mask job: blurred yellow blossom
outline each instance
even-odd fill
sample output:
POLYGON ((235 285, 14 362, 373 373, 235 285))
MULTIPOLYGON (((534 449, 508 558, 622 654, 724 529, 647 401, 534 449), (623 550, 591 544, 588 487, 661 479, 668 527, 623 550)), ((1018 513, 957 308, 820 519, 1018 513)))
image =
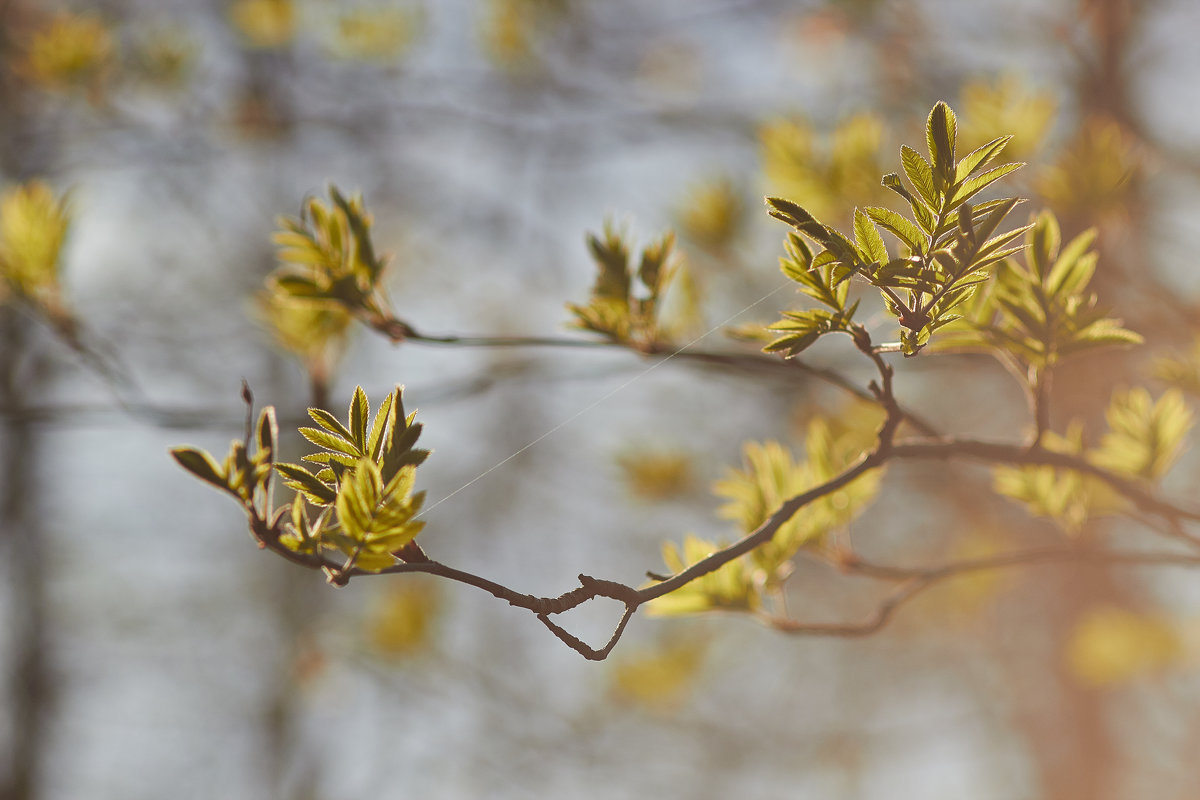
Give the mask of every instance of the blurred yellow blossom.
POLYGON ((1113 607, 1105 607, 1093 610, 1081 619, 1067 643, 1066 657, 1069 668, 1083 683, 1094 686, 1114 685, 1163 670, 1179 660, 1183 653, 1182 638, 1173 626, 1160 618, 1113 607))
POLYGON ((368 640, 373 648, 382 655, 395 656, 410 655, 426 646, 440 608, 439 597, 433 583, 403 575, 404 579, 392 584, 379 596, 372 609, 367 624, 368 640))
POLYGON ((64 197, 56 197, 48 184, 38 179, 9 190, 0 200, 0 274, 12 290, 31 298, 35 298, 44 303, 58 294, 60 252, 69 226, 69 218, 64 197))
POLYGON ((276 292, 262 292, 256 299, 257 313, 278 346, 300 360, 310 372, 326 375, 341 351, 352 317, 343 306, 333 303, 305 302, 296 300, 276 292))
POLYGON ((393 8, 361 8, 344 12, 339 18, 335 33, 334 48, 343 56, 365 60, 386 61, 400 56, 414 40, 419 24, 419 16, 416 12, 393 8))
POLYGON ((1074 139, 1065 147, 1056 163, 1041 170, 1037 176, 1036 187, 1047 204, 1059 211, 1061 215, 1076 214, 1092 220, 1108 215, 1124 213, 1129 197, 1129 184, 1140 168, 1140 156, 1132 139, 1117 122, 1102 118, 1089 118, 1074 139))
POLYGON ((1038 91, 1014 75, 1008 75, 995 82, 973 81, 962 89, 962 112, 959 117, 959 150, 965 153, 995 138, 997 131, 1010 131, 1013 137, 1005 149, 1005 160, 1027 160, 1040 149, 1057 113, 1057 102, 1050 92, 1038 91))
POLYGON ((699 677, 703 665, 707 641, 695 637, 678 636, 655 647, 633 652, 617 661, 611 671, 611 690, 618 699, 642 706, 652 711, 672 711, 686 702, 699 677))
POLYGON ((284 47, 294 38, 296 26, 296 15, 293 0, 235 0, 230 7, 229 13, 232 24, 250 45, 266 49, 284 47))
POLYGON ((745 210, 741 195, 728 177, 720 177, 695 184, 687 190, 686 198, 677 214, 681 228, 690 239, 706 247, 721 250, 731 245, 743 219, 745 210))
POLYGON ((59 13, 45 27, 33 34, 29 44, 26 59, 26 68, 29 75, 36 83, 48 88, 94 88, 111 64, 114 53, 114 40, 107 26, 95 17, 65 13, 59 13))
POLYGON ((763 126, 759 132, 764 172, 769 194, 785 197, 798 203, 820 220, 829 224, 836 224, 849 214, 854 205, 879 205, 891 199, 880 184, 879 175, 887 171, 882 160, 882 148, 886 134, 882 121, 875 115, 859 114, 843 120, 825 142, 820 141, 809 122, 798 118, 778 119, 763 126))
POLYGON ((633 449, 619 455, 616 460, 622 471, 628 490, 639 499, 654 501, 666 500, 686 493, 693 485, 690 457, 685 453, 674 451, 651 451, 644 449, 633 449))

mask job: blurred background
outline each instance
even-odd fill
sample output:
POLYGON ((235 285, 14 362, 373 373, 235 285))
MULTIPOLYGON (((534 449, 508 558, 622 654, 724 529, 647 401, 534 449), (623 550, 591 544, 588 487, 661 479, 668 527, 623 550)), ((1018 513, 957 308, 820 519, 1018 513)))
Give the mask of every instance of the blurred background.
MULTIPOLYGON (((0 304, 0 671, 0 798, 636 798, 1193 798, 1200 781, 1200 576, 1186 570, 1048 566, 964 577, 927 592, 874 637, 845 640, 785 636, 733 614, 661 619, 638 615, 608 662, 584 662, 525 613, 470 588, 412 576, 358 579, 342 590, 255 548, 236 506, 176 467, 166 448, 187 442, 221 453, 242 430, 241 378, 294 429, 310 404, 343 411, 355 384, 377 401, 400 382, 434 452, 417 479, 433 503, 471 484, 430 511, 421 541, 433 557, 537 595, 568 591, 580 572, 637 585, 662 565, 662 542, 736 537, 710 487, 741 461, 743 441, 775 439, 801 449, 808 419, 844 408, 847 395, 815 381, 651 363, 620 349, 478 349, 391 343, 342 319, 299 320, 261 298, 276 220, 333 183, 366 197, 397 315, 426 333, 574 336, 564 302, 584 303, 595 275, 583 238, 609 221, 642 245, 674 228, 686 261, 668 299, 672 330, 708 349, 738 349, 721 327, 769 322, 797 300, 776 267, 785 230, 763 214, 762 195, 782 194, 845 230, 854 206, 884 203, 880 174, 898 169, 900 143, 923 149, 925 116, 939 98, 956 109, 964 147, 1013 132, 1009 156, 1030 163, 1008 184, 1029 201, 1014 216, 1052 207, 1068 235, 1099 228, 1097 293, 1149 346, 1077 361, 1057 377, 1053 424, 1099 420, 1115 386, 1198 388, 1200 180, 1200 5, 1184 0, 811 0, 609 0, 267 0, 44 2, 0 3, 0 169, 6 191, 35 178, 66 197, 70 220, 54 302, 0 304), (568 419, 568 424, 478 480, 480 475, 568 419)), ((846 533, 874 560, 911 566, 1069 536, 992 493, 986 468, 907 463, 890 469, 877 502, 846 533)), ((1021 389, 990 359, 934 354, 901 364, 899 396, 948 431, 1017 439, 1029 423, 1021 389)), ((861 621, 879 602, 881 588, 802 560, 789 587, 792 613, 816 621, 861 621)), ((823 342, 805 357, 864 385, 870 373, 845 340, 823 342)), ((598 601, 563 623, 599 646, 621 607, 598 601)), ((1138 529, 1099 519, 1073 535, 1137 541, 1138 529)), ((1188 456, 1167 481, 1168 494, 1186 499, 1200 463, 1188 456)), ((876 308, 864 314, 885 339, 896 335, 876 308)))

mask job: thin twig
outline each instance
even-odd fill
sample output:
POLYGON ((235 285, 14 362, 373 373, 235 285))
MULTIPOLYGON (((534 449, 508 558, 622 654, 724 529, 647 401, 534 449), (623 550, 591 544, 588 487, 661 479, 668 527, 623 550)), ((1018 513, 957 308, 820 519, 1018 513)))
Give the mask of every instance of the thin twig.
MULTIPOLYGON (((797 358, 781 359, 760 353, 707 351, 680 349, 668 343, 655 343, 635 348, 628 343, 612 339, 580 339, 538 336, 433 335, 420 332, 408 323, 384 314, 370 314, 362 317, 364 322, 397 344, 405 341, 430 345, 494 348, 547 347, 556 348, 616 348, 632 350, 643 356, 673 359, 706 365, 785 377, 792 377, 797 371, 817 379, 866 401, 875 401, 873 396, 835 370, 811 365, 797 358)), ((939 436, 938 428, 914 412, 902 408, 903 418, 917 431, 928 436, 939 436)))
MULTIPOLYGON (((947 460, 960 457, 993 463, 1052 466, 1079 472, 1101 480, 1142 510, 1165 519, 1200 521, 1200 510, 1188 509, 1164 500, 1135 480, 1118 475, 1095 465, 1080 456, 1037 448, 965 438, 943 438, 939 439, 903 441, 895 444, 890 452, 893 457, 903 459, 928 459, 947 460)), ((1180 537, 1200 548, 1200 538, 1179 530, 1180 537)))
POLYGON ((839 563, 839 567, 845 572, 886 581, 897 582, 898 586, 885 598, 867 618, 859 622, 843 623, 812 623, 772 614, 757 614, 758 618, 776 630, 791 634, 840 637, 862 637, 876 633, 891 620, 900 607, 925 590, 943 581, 975 572, 1041 565, 1064 564, 1087 566, 1172 566, 1192 568, 1200 567, 1200 556, 1180 553, 1124 551, 1113 551, 1074 546, 1070 547, 1037 548, 972 559, 967 559, 930 567, 905 568, 880 565, 853 558, 839 563))

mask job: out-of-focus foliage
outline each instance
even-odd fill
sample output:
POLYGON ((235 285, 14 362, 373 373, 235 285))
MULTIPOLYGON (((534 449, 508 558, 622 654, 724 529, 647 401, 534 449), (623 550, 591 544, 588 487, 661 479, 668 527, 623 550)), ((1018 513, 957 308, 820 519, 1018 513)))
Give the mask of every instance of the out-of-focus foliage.
POLYGON ((961 91, 962 117, 959 135, 964 148, 975 148, 990 140, 997 131, 1008 131, 1013 136, 1005 151, 1010 158, 1029 160, 1040 151, 1057 113, 1057 103, 1050 92, 1036 90, 1014 75, 1007 75, 993 82, 975 81, 966 84, 961 91))
POLYGON ((260 48, 269 49, 284 47, 292 41, 296 33, 298 13, 293 0, 234 0, 229 6, 229 17, 233 26, 249 45, 260 48))
POLYGON ((327 376, 341 354, 352 318, 343 306, 330 302, 326 303, 298 301, 273 292, 260 292, 256 299, 257 314, 278 346, 298 359, 312 375, 327 376))
MULTIPOLYGON (((716 609, 754 611, 762 607, 768 596, 778 591, 792 571, 791 559, 805 545, 822 542, 829 533, 843 527, 859 515, 877 493, 881 472, 870 472, 806 506, 782 526, 770 541, 698 580, 650 603, 650 613, 661 615, 687 614, 716 609)), ((849 411, 845 419, 814 417, 808 423, 805 460, 801 461, 779 442, 749 443, 744 448, 744 463, 741 469, 730 469, 713 491, 727 501, 718 511, 721 516, 736 521, 743 535, 756 530, 787 500, 830 480, 861 456, 872 440, 874 426, 881 418, 877 409, 863 407, 849 411)), ((670 572, 675 574, 720 548, 691 534, 685 538, 682 549, 669 542, 663 548, 664 560, 670 572)))
POLYGON ((1129 135, 1114 121, 1101 118, 1091 118, 1085 122, 1074 139, 1064 147, 1057 161, 1041 170, 1035 184, 1044 201, 1061 215, 1070 215, 1099 222, 1110 216, 1126 214, 1130 183, 1140 170, 1140 156, 1129 135))
MULTIPOLYGON (((725 478, 714 484, 713 491, 727 501, 718 511, 719 516, 736 521, 743 532, 747 533, 757 529, 784 501, 812 487, 813 483, 808 465, 798 461, 790 450, 777 441, 747 442, 743 447, 743 465, 741 469, 728 468, 725 478)), ((799 513, 782 526, 772 541, 755 551, 754 559, 777 568, 805 543, 821 536, 824 531, 803 513, 799 513)))
POLYGON ((677 214, 681 230, 688 239, 702 246, 718 252, 724 251, 730 247, 742 227, 745 209, 741 194, 729 178, 723 177, 697 183, 689 188, 677 214))
POLYGON ((113 63, 115 49, 114 38, 108 26, 96 16, 59 12, 45 26, 34 33, 28 45, 25 68, 30 78, 43 87, 53 89, 76 89, 97 90, 113 63))
MULTIPOLYGON (((746 564, 742 559, 735 559, 675 591, 650 601, 647 605, 648 613, 653 616, 670 616, 714 610, 755 610, 762 605, 746 564)), ((723 547, 690 534, 685 537, 682 549, 672 542, 665 543, 662 551, 665 564, 671 573, 678 573, 723 547)))
POLYGON ((693 485, 692 460, 688 454, 677 451, 655 451, 644 448, 635 448, 621 454, 616 458, 626 485, 633 496, 646 501, 662 501, 677 497, 689 491, 693 485))
POLYGON ((141 32, 129 45, 125 54, 125 68, 130 76, 146 84, 164 89, 178 89, 192 73, 199 56, 200 48, 199 42, 180 27, 157 26, 141 32))
MULTIPOLYGON (((1156 402, 1144 388, 1115 391, 1106 414, 1109 428, 1095 448, 1084 448, 1082 424, 1075 422, 1065 436, 1048 433, 1040 444, 1048 450, 1077 455, 1098 466, 1132 479, 1154 481, 1161 479, 1179 457, 1194 419, 1179 390, 1168 390, 1156 402)), ((1069 532, 1077 532, 1088 519, 1120 510, 1125 504, 1108 485, 1094 477, 1076 471, 1047 466, 998 467, 994 470, 996 491, 1024 503, 1032 513, 1050 518, 1069 532)))
POLYGON ((1059 224, 1052 213, 1043 210, 1027 233, 1026 266, 1021 266, 1008 259, 997 272, 997 279, 971 302, 962 321, 948 329, 942 346, 992 350, 1017 360, 1025 370, 1046 370, 1067 357, 1101 347, 1141 343, 1142 338, 1097 306, 1097 295, 1086 291, 1096 269, 1098 255, 1092 248, 1096 235, 1095 230, 1084 231, 1062 248, 1059 224))
MULTIPOLYGON (((979 623, 989 609, 1002 601, 1005 592, 1013 586, 1017 579, 1017 575, 997 570, 977 570, 963 572, 939 587, 938 591, 916 599, 911 617, 916 624, 940 628, 947 626, 966 628, 979 623)), ((951 543, 945 556, 948 562, 962 562, 987 559, 998 556, 1012 547, 1003 531, 980 525, 964 532, 951 543)))
MULTIPOLYGON (((714 484, 714 492, 727 501, 717 510, 720 516, 737 522, 742 533, 747 534, 757 529, 787 500, 830 480, 858 459, 871 446, 874 432, 882 418, 877 408, 863 404, 850 407, 844 418, 814 417, 807 424, 806 458, 802 461, 779 442, 750 442, 744 445, 744 461, 741 469, 728 469, 724 478, 714 484)), ((823 543, 830 534, 846 526, 870 504, 877 494, 882 471, 871 471, 803 508, 779 529, 771 541, 754 550, 748 557, 753 567, 752 575, 757 585, 775 589, 791 573, 791 560, 803 546, 823 543)))
POLYGON ((1187 353, 1179 355, 1158 357, 1151 364, 1150 371, 1155 378, 1194 397, 1200 396, 1200 339, 1197 339, 1187 353))
POLYGON ((1065 657, 1071 672, 1084 683, 1094 686, 1112 686, 1161 672, 1177 664, 1184 653, 1182 638, 1174 626, 1161 618, 1114 607, 1095 608, 1079 621, 1066 646, 1065 657))
POLYGON ((485 54, 496 64, 507 71, 519 74, 537 70, 542 65, 537 45, 563 18, 567 9, 565 0, 486 0, 483 4, 482 16, 479 22, 479 36, 485 54))
POLYGON ((676 635, 650 648, 645 648, 625 655, 613 665, 610 676, 612 692, 618 700, 637 705, 653 712, 669 713, 678 709, 690 698, 701 675, 708 647, 707 640, 698 636, 676 635))
POLYGON ((34 180, 9 190, 0 199, 0 287, 36 303, 53 314, 60 310, 60 255, 70 222, 70 218, 65 197, 57 197, 45 181, 34 180))
POLYGON ((1155 402, 1145 388, 1115 391, 1106 414, 1109 429, 1090 459, 1098 465, 1117 473, 1150 481, 1160 480, 1177 460, 1183 449, 1186 437, 1194 422, 1194 415, 1186 404, 1180 391, 1173 389, 1166 392, 1155 402))
MULTIPOLYGON (((1023 467, 998 467, 994 469, 994 487, 998 493, 1012 498, 1023 504, 1030 513, 1049 518, 1069 534, 1077 534, 1089 519, 1113 512, 1122 507, 1121 499, 1102 481, 1077 471, 1060 469, 1049 466, 1027 466, 1023 467)), ((1043 435, 1039 445, 1049 451, 1084 457, 1083 429, 1081 424, 1075 423, 1068 428, 1064 436, 1049 431, 1043 435)))
POLYGON ((386 62, 395 60, 406 52, 417 36, 421 23, 421 15, 415 10, 390 7, 357 7, 342 11, 337 18, 332 45, 335 52, 346 57, 372 61, 386 62))
POLYGON ((660 343, 659 311, 661 302, 677 268, 677 260, 673 257, 674 237, 670 232, 645 248, 635 269, 631 259, 631 248, 622 234, 612 224, 607 224, 602 236, 588 235, 588 247, 599 271, 587 305, 568 304, 567 308, 575 315, 577 327, 600 334, 613 341, 631 345, 638 348, 651 349, 660 343))
POLYGON ((870 114, 859 114, 847 118, 823 141, 810 123, 800 118, 779 119, 766 123, 759 131, 764 173, 769 195, 800 199, 814 217, 827 219, 840 217, 852 210, 854 201, 881 205, 888 197, 879 182, 879 175, 885 171, 882 148, 887 132, 881 118, 870 114))
POLYGON ((401 658, 417 654, 428 645, 442 608, 441 597, 437 588, 431 581, 413 577, 408 580, 389 584, 375 599, 368 615, 365 627, 368 642, 374 652, 388 657, 401 658))

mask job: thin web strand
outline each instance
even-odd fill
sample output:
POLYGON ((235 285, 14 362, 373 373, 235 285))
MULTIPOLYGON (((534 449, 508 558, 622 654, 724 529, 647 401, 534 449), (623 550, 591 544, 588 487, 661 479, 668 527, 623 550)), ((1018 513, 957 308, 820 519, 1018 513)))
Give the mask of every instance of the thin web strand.
POLYGON ((788 283, 779 286, 674 351, 664 358, 656 362, 544 433, 431 505, 422 510, 418 516, 423 516, 429 512, 519 456, 552 435, 596 408, 648 374, 742 315, 766 301, 792 284, 788 283))

